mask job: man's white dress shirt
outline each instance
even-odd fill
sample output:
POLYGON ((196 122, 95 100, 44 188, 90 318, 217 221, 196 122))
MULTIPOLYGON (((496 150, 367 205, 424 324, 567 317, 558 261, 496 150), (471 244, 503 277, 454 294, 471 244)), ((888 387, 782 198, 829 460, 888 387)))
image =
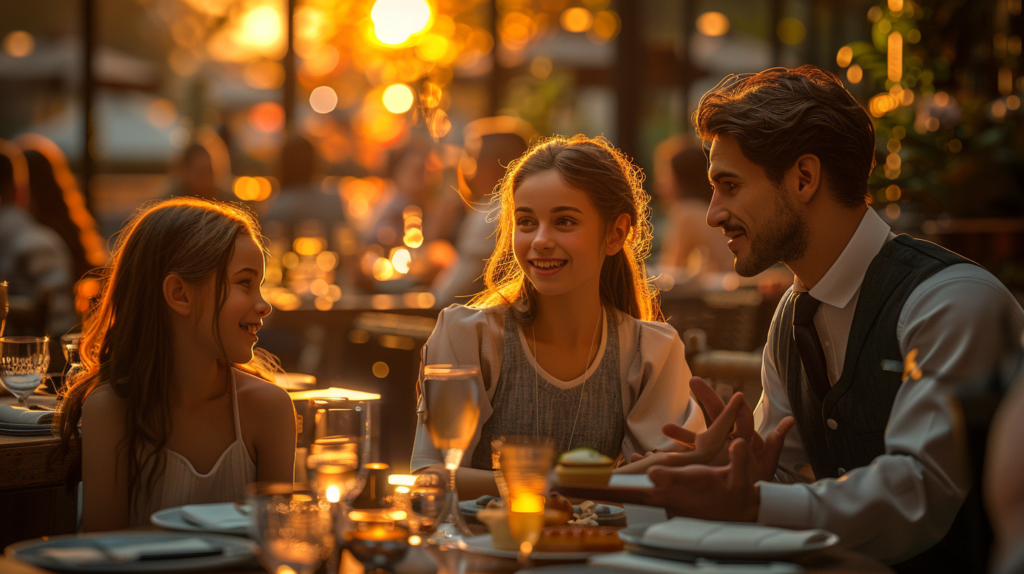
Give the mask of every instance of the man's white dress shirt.
MULTIPOLYGON (((977 265, 957 264, 937 272, 913 289, 901 312, 896 334, 903 357, 915 348, 923 377, 903 383, 895 399, 884 436, 885 452, 866 467, 853 469, 836 479, 815 480, 796 427, 787 435, 775 482, 759 482, 761 501, 758 522, 790 528, 823 528, 839 535, 844 545, 890 563, 902 561, 931 547, 945 535, 971 487, 966 452, 955 443, 953 415, 949 407, 951 392, 958 384, 974 382, 991 373, 1006 346, 1003 322, 1007 316, 1018 333, 1024 328, 1024 312, 1010 293, 993 275, 977 265)), ((813 319, 824 350, 830 384, 835 385, 843 371, 847 343, 860 292, 868 266, 887 241, 895 237, 874 210, 868 209, 848 245, 820 282, 809 291, 821 303, 813 319)), ((775 364, 775 342, 770 334, 763 356, 762 381, 764 391, 754 416, 760 435, 767 436, 792 409, 775 364)), ((797 279, 794 284, 795 291, 808 291, 797 279)))

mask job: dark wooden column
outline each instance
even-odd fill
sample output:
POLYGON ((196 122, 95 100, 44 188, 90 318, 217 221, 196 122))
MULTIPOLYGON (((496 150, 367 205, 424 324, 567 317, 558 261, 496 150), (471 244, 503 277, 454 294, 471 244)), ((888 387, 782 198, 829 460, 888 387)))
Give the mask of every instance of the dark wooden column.
POLYGON ((96 82, 93 58, 96 38, 95 33, 95 0, 81 0, 81 29, 83 45, 82 68, 83 74, 81 90, 83 113, 82 148, 81 165, 81 185, 87 208, 91 210, 93 205, 93 199, 91 191, 91 182, 95 169, 93 153, 95 143, 93 107, 96 82))
POLYGON ((296 102, 296 66, 294 46, 294 17, 296 0, 287 0, 287 6, 286 25, 287 49, 283 64, 284 70, 284 76, 282 102, 285 118, 285 127, 286 133, 293 128, 296 102))
POLYGON ((646 58, 642 30, 642 10, 643 2, 623 0, 618 5, 621 22, 621 29, 617 42, 617 58, 614 74, 615 90, 617 98, 617 142, 612 142, 629 157, 636 157, 640 147, 639 135, 642 112, 646 58))
POLYGON ((490 20, 490 32, 494 41, 494 45, 492 49, 492 69, 488 79, 488 109, 491 116, 497 115, 498 110, 501 105, 501 98, 503 93, 506 80, 506 73, 499 62, 498 53, 500 40, 499 31, 499 22, 500 16, 497 6, 497 0, 491 0, 488 5, 490 20))

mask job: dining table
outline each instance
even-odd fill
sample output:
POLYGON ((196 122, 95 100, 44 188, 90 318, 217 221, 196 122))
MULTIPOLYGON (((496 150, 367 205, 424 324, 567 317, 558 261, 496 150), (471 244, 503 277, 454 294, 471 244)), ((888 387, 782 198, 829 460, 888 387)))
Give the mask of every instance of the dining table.
MULTIPOLYGON (((411 548, 405 559, 391 570, 396 574, 508 574, 519 571, 526 574, 527 570, 522 570, 516 560, 475 554, 453 547, 443 548, 433 545, 425 544, 411 548)), ((832 548, 797 558, 791 561, 803 567, 805 574, 892 574, 893 570, 875 559, 851 550, 832 548)), ((0 559, 0 574, 48 574, 52 572, 3 556, 0 559)), ((254 561, 229 570, 208 570, 212 574, 264 574, 268 572, 254 561)), ((364 567, 346 551, 342 555, 340 574, 364 574, 364 567)), ((551 563, 537 562, 528 571, 540 574, 557 566, 551 563)), ((624 574, 628 571, 609 567, 594 567, 588 569, 601 574, 624 574)), ((128 532, 152 532, 160 528, 148 527, 128 532)), ((587 565, 577 562, 577 569, 587 565)), ((566 569, 569 565, 563 564, 558 569, 566 569)), ((559 574, 555 570, 550 574, 559 574)))

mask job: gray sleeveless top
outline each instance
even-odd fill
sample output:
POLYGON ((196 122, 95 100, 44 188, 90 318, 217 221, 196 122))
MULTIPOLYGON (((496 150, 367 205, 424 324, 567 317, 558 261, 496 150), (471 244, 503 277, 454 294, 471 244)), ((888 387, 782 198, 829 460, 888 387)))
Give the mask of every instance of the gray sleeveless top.
POLYGON ((606 310, 604 322, 605 337, 603 354, 596 359, 600 362, 584 383, 565 389, 555 386, 538 373, 520 339, 518 329, 510 311, 505 313, 502 364, 492 403, 494 412, 482 428, 479 442, 473 454, 471 464, 472 468, 492 470, 491 441, 502 436, 521 435, 553 438, 560 452, 580 447, 590 447, 614 459, 620 455, 625 423, 623 408, 618 329, 608 318, 610 312, 606 310), (574 434, 573 426, 578 406, 579 415, 574 434))

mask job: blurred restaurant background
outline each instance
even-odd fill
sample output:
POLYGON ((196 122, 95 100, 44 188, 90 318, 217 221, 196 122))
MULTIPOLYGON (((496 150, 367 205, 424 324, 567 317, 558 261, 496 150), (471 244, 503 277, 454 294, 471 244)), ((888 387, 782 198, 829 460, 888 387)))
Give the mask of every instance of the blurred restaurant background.
MULTIPOLYGON (((144 203, 176 194, 242 202, 258 214, 270 249, 264 293, 275 309, 260 334, 260 346, 279 356, 284 371, 315 376, 315 386, 377 393, 375 457, 406 473, 413 435, 418 351, 432 331, 439 308, 466 300, 481 287, 480 276, 493 244, 489 194, 509 163, 540 137, 556 134, 604 135, 645 170, 655 236, 648 268, 665 316, 686 341, 692 371, 711 377, 723 394, 742 389, 753 402, 760 395, 760 354, 778 298, 793 279, 784 267, 747 279, 733 273, 722 235, 703 223, 710 195, 703 152, 689 120, 702 94, 728 74, 813 64, 837 74, 875 119, 878 164, 869 182, 873 205, 895 231, 929 239, 982 263, 1024 300, 1024 158, 1021 0, 107 0, 34 0, 0 5, 0 151, 13 159, 16 196, 38 224, 52 228, 65 242, 73 263, 64 280, 42 285, 11 285, 7 335, 47 333, 53 339, 77 330, 99 288, 100 273, 123 223, 144 203)), ((59 373, 63 360, 57 346, 50 369, 59 373)))

